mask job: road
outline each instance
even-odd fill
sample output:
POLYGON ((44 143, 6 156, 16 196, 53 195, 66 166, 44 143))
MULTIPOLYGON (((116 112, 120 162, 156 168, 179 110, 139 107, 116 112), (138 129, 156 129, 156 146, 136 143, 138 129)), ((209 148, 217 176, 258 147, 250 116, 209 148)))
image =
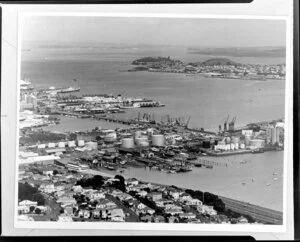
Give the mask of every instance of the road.
POLYGON ((281 212, 262 207, 248 203, 220 196, 219 197, 225 204, 226 208, 232 210, 232 211, 244 214, 249 215, 259 222, 275 224, 282 224, 283 222, 283 213, 281 212))

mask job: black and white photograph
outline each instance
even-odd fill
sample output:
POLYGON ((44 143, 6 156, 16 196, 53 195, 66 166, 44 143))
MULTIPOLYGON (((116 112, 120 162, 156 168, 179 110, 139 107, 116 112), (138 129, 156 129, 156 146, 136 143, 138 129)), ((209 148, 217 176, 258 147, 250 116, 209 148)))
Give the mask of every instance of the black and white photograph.
POLYGON ((144 223, 145 228, 155 223, 166 224, 216 225, 252 225, 263 226, 284 224, 285 184, 286 121, 287 67, 287 20, 280 18, 176 17, 167 17, 40 15, 24 15, 20 22, 18 113, 17 181, 15 217, 19 224, 25 223, 50 222, 58 225, 72 223, 94 224, 101 223, 144 223))

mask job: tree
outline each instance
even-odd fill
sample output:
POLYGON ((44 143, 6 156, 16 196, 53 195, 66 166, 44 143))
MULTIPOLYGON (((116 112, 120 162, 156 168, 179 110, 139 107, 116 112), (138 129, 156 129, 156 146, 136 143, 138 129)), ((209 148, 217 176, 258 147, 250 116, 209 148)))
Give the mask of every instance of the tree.
POLYGON ((126 190, 125 180, 123 176, 119 175, 117 175, 116 174, 115 179, 117 179, 120 181, 115 181, 112 185, 113 187, 122 191, 125 192, 126 190))
POLYGON ((36 214, 41 214, 42 211, 40 210, 42 209, 36 208, 35 211, 36 214))
POLYGON ((104 181, 103 177, 99 175, 96 175, 92 178, 84 179, 84 178, 78 181, 77 181, 76 185, 80 185, 85 188, 86 187, 90 187, 90 186, 94 189, 100 189, 104 183, 104 181))
POLYGON ((40 205, 44 205, 45 203, 45 201, 44 196, 39 193, 36 193, 32 195, 32 200, 37 202, 39 206, 40 205))
POLYGON ((41 195, 37 188, 33 187, 30 185, 26 183, 25 184, 19 183, 18 190, 18 198, 21 200, 29 200, 38 202, 38 205, 43 205, 45 204, 45 200, 43 196, 44 195, 41 195))
POLYGON ((57 170, 53 170, 53 175, 57 175, 59 172, 57 170))
POLYGON ((30 209, 31 214, 35 209, 35 207, 34 206, 30 206, 29 211, 30 209))

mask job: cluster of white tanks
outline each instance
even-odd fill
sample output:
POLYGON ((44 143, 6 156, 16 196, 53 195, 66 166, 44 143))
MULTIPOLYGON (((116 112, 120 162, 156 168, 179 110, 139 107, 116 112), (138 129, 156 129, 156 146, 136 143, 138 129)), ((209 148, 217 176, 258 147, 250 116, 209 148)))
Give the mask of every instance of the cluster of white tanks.
POLYGON ((228 137, 224 138, 221 142, 220 140, 216 146, 215 144, 214 150, 220 150, 224 151, 231 150, 245 149, 247 147, 251 149, 263 148, 265 143, 265 141, 261 139, 253 139, 251 134, 249 133, 245 133, 244 137, 244 141, 241 142, 239 137, 228 137))
POLYGON ((241 143, 231 143, 229 144, 221 144, 215 145, 214 149, 217 150, 221 150, 225 151, 232 150, 245 149, 245 144, 241 143))
POLYGON ((165 136, 161 134, 153 134, 153 129, 150 128, 145 131, 137 130, 133 135, 133 137, 128 137, 121 139, 121 146, 124 148, 134 148, 135 146, 140 147, 147 147, 151 144, 150 143, 154 146, 156 146, 160 147, 165 145, 165 136))
POLYGON ((52 142, 52 143, 45 144, 41 144, 37 145, 38 150, 39 149, 52 148, 57 148, 55 147, 62 148, 69 147, 71 148, 79 146, 77 147, 83 147, 85 145, 85 141, 83 140, 78 140, 77 142, 73 141, 60 142, 56 143, 52 142))
POLYGON ((219 141, 217 145, 214 146, 214 150, 220 150, 225 151, 232 150, 245 149, 245 144, 240 142, 240 138, 238 137, 227 137, 220 141, 219 141))

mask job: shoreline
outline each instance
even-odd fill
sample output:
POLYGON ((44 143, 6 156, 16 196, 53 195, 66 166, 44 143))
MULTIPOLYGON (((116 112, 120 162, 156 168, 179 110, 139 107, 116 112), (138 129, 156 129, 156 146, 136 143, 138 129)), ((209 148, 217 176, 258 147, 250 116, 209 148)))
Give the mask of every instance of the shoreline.
MULTIPOLYGON (((272 213, 275 213, 282 214, 282 212, 278 210, 272 209, 258 205, 251 203, 234 199, 229 197, 223 196, 213 193, 214 194, 221 198, 243 204, 248 206, 255 207, 259 209, 264 209, 272 213)), ((100 175, 104 177, 107 177, 112 178, 116 175, 119 175, 125 178, 125 179, 129 179, 133 177, 122 174, 118 174, 113 175, 113 174, 108 173, 101 171, 94 170, 92 169, 88 169, 90 170, 82 171, 80 173, 92 175, 100 175)), ((155 185, 166 186, 170 187, 171 185, 164 184, 152 182, 144 181, 137 179, 140 181, 146 183, 151 183, 155 185)), ((184 187, 180 187, 176 186, 177 187, 184 190, 188 189, 195 190, 193 189, 184 187)), ((208 191, 203 191, 203 192, 207 192, 212 193, 208 191)))

